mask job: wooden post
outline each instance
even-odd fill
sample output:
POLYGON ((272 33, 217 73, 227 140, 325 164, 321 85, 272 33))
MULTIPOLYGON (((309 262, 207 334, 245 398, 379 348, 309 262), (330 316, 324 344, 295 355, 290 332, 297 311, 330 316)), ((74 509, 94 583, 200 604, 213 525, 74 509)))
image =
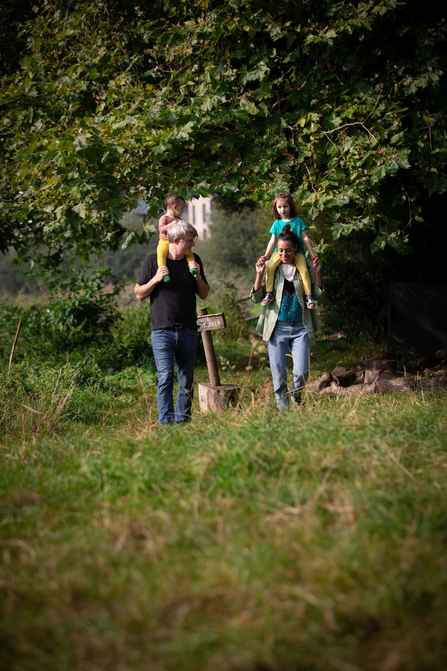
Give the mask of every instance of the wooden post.
POLYGON ((10 356, 9 361, 7 376, 9 377, 12 363, 16 347, 20 332, 21 328, 22 322, 23 321, 19 320, 15 335, 10 356))
MULTIPOLYGON (((220 380, 212 337, 211 331, 206 330, 202 330, 202 336, 210 381, 212 386, 220 386, 220 380)), ((199 316, 204 316, 208 314, 207 308, 202 308, 198 310, 199 316)))
POLYGON ((229 407, 238 407, 240 402, 240 394, 241 390, 239 385, 221 384, 218 369, 212 338, 211 330, 225 328, 226 325, 223 313, 209 315, 206 307, 199 309, 198 323, 199 330, 202 334, 206 360, 210 379, 210 383, 199 383, 199 402, 201 412, 220 412, 229 407))

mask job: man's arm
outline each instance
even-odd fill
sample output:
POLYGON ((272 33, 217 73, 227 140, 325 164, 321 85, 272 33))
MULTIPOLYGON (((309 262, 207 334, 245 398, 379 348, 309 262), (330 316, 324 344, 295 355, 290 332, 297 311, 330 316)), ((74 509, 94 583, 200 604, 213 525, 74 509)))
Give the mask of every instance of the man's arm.
POLYGON ((159 267, 154 277, 147 283, 143 285, 135 284, 134 291, 138 300, 142 301, 149 297, 153 292, 155 288, 159 283, 163 281, 164 277, 169 274, 167 268, 168 267, 159 267))
POLYGON ((196 294, 203 300, 207 298, 210 288, 208 284, 204 279, 202 275, 202 268, 201 263, 197 262, 197 257, 195 257, 195 260, 189 264, 189 269, 195 269, 196 273, 195 278, 197 282, 196 294))
POLYGON ((198 271, 196 276, 195 276, 197 283, 196 293, 199 297, 199 298, 203 300, 207 298, 209 293, 210 289, 209 285, 204 281, 200 273, 200 271, 198 271))

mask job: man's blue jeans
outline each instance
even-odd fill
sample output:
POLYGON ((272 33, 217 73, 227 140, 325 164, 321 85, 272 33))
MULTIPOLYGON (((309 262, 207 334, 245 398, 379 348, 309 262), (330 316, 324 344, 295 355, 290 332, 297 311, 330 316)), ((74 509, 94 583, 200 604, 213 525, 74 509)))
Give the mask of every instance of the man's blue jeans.
POLYGON ((307 381, 309 370, 309 358, 311 346, 311 340, 302 322, 293 322, 293 323, 278 321, 268 343, 268 351, 276 403, 279 410, 287 410, 290 405, 290 398, 287 387, 287 363, 288 355, 292 354, 293 366, 292 395, 297 401, 301 400, 301 391, 307 381))
POLYGON ((198 338, 197 331, 185 328, 153 330, 151 339, 153 352, 158 375, 157 399, 160 424, 176 422, 181 423, 187 421, 191 418, 191 408, 193 397, 193 383, 195 354, 198 338), (174 374, 174 363, 177 369, 178 393, 176 407, 174 412, 173 396, 174 374))

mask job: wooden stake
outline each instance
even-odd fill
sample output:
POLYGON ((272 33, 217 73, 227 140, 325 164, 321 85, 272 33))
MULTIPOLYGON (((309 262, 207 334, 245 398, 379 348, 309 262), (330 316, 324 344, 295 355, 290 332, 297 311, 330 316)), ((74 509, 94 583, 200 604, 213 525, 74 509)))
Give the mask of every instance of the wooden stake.
MULTIPOLYGON (((220 380, 212 337, 211 331, 202 331, 202 336, 205 354, 209 376, 211 385, 216 387, 220 385, 220 380)), ((208 312, 207 308, 201 308, 198 310, 199 316, 203 316, 209 313, 208 312)))
POLYGON ((22 322, 22 320, 19 320, 17 327, 15 336, 9 360, 8 371, 7 375, 9 378, 12 363, 15 351, 16 346, 19 336, 21 328, 22 322))

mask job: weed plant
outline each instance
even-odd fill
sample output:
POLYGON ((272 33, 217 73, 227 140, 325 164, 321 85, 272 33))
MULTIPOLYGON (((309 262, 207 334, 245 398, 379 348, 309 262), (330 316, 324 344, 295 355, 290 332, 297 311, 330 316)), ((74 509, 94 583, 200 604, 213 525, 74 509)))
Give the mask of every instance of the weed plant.
MULTIPOLYGON (((54 367, 15 363, 9 377, 1 380, 2 434, 0 441, 0 668, 9 671, 161 670, 286 671, 326 670, 441 671, 447 667, 445 624, 447 617, 447 422, 445 393, 336 398, 308 394, 306 411, 277 414, 261 342, 248 340, 225 352, 229 366, 221 372, 222 381, 242 386, 242 404, 219 415, 199 415, 197 404, 190 426, 162 428, 157 426, 155 369, 149 363, 96 374, 82 382, 76 366, 54 367)), ((353 351, 348 343, 323 340, 314 347, 313 377, 339 363, 349 366, 376 351, 363 347, 353 351)), ((206 368, 198 366, 196 381, 207 381, 206 368)))

